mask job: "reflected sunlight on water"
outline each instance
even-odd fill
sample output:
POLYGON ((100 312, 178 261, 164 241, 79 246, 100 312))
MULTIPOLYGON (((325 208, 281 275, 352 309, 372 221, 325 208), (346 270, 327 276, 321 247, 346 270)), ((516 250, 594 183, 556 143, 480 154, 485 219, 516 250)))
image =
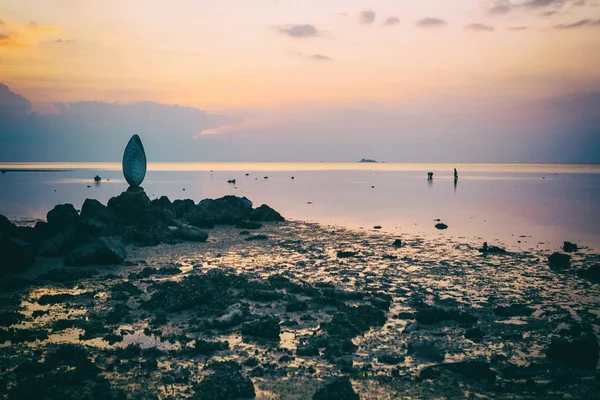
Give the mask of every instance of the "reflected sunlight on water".
MULTIPOLYGON (((406 163, 150 163, 146 178, 142 185, 151 199, 166 195, 172 200, 190 198, 196 201, 230 195, 247 196, 255 205, 268 204, 282 213, 287 218, 355 228, 371 229, 380 224, 383 231, 399 233, 422 233, 474 240, 499 240, 508 245, 522 248, 555 247, 565 240, 596 248, 600 246, 600 165, 558 164, 440 164, 406 163), (434 228, 437 219, 450 226, 445 232, 434 228), (459 180, 453 181, 453 167, 458 168, 459 180), (433 180, 427 182, 425 174, 434 171, 433 180), (227 183, 235 178, 236 184, 227 183)), ((121 172, 121 163, 0 163, 0 170, 8 171, 0 175, 0 213, 12 219, 29 218, 44 218, 48 210, 60 203, 72 203, 78 209, 86 198, 94 198, 104 203, 128 188, 121 172), (95 174, 102 176, 102 182, 92 182, 95 174)))

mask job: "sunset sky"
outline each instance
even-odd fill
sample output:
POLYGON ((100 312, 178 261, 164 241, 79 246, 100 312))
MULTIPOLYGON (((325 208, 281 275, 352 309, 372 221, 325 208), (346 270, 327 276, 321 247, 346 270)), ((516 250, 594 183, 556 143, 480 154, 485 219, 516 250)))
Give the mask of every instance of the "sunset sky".
MULTIPOLYGON (((524 130, 536 125, 543 110, 538 106, 566 96, 575 103, 561 108, 561 121, 571 118, 571 109, 587 109, 579 123, 588 126, 600 113, 598 96, 590 95, 600 91, 600 2, 595 0, 414 0, 231 0, 209 1, 187 0, 154 1, 142 0, 0 0, 0 82, 31 102, 32 110, 44 114, 61 114, 56 104, 90 101, 124 104, 144 101, 192 107, 224 117, 222 122, 184 130, 191 141, 207 135, 249 135, 266 140, 303 134, 332 142, 346 136, 357 145, 374 130, 381 131, 381 143, 407 143, 422 134, 441 135, 435 123, 423 126, 423 119, 438 120, 451 135, 454 130, 497 137, 498 133, 488 133, 488 121, 507 120, 524 130), (409 134, 398 127, 411 127, 409 134)), ((598 149, 598 131, 588 132, 581 135, 598 149)), ((395 155, 373 148, 375 153, 390 159, 395 155)), ((350 151, 347 157, 353 158, 359 151, 350 151)))

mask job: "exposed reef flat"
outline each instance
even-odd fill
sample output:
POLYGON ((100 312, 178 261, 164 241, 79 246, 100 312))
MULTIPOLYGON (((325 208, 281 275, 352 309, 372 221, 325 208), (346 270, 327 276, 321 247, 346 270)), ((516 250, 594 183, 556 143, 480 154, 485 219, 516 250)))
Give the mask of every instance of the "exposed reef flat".
MULTIPOLYGON (((241 198, 230 198, 227 204, 243 212, 234 218, 211 200, 203 206, 191 204, 186 212, 174 210, 175 219, 211 226, 204 241, 188 241, 163 235, 173 222, 162 225, 156 243, 122 228, 111 233, 121 235, 126 256, 120 265, 64 267, 65 259, 37 255, 34 264, 2 277, 0 301, 0 397, 12 399, 49 397, 60 398, 210 399, 215 398, 301 399, 464 398, 538 399, 594 398, 600 387, 597 337, 600 332, 600 286, 593 278, 600 256, 584 249, 570 254, 569 263, 550 268, 547 252, 482 253, 481 243, 465 244, 439 237, 392 236, 381 232, 362 232, 299 222, 264 222, 273 209, 249 207, 241 198), (235 219, 242 216, 244 221, 260 220, 263 226, 244 236, 235 219), (260 235, 262 240, 245 240, 260 235), (402 246, 392 245, 400 238, 402 246)), ((164 209, 174 204, 163 199, 164 209)))

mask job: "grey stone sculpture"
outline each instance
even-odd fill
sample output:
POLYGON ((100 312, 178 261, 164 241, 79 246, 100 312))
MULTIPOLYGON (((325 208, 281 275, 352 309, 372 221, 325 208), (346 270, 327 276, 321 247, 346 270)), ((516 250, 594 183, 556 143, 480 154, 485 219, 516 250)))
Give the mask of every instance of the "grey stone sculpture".
POLYGON ((124 176, 131 188, 138 188, 144 179, 146 171, 147 163, 145 152, 140 137, 136 134, 134 134, 129 141, 126 147, 123 155, 122 166, 124 176))

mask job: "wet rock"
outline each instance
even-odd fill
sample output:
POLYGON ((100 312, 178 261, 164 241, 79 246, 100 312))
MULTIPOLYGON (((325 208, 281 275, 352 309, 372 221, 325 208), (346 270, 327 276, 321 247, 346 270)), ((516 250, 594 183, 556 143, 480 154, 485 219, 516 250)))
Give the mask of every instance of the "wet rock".
POLYGON ((242 325, 241 332, 242 335, 274 340, 279 340, 280 336, 280 322, 279 318, 275 316, 269 317, 264 317, 258 320, 246 323, 242 325))
POLYGON ((176 218, 184 218, 184 215, 189 212, 195 209, 195 202, 191 199, 187 199, 183 200, 177 199, 172 202, 172 209, 175 213, 176 214, 176 218))
POLYGON ((402 247, 402 240, 400 239, 396 239, 392 244, 392 246, 399 248, 402 247))
POLYGON ((209 236, 207 232, 198 228, 194 226, 186 225, 180 225, 175 233, 175 236, 183 240, 189 241, 200 242, 205 242, 209 236))
POLYGON ((8 397, 12 399, 35 399, 48 398, 57 399, 80 398, 112 398, 109 383, 99 376, 100 371, 88 356, 86 350, 81 346, 69 344, 63 344, 52 348, 46 356, 44 362, 36 361, 27 361, 15 368, 16 385, 11 388, 8 397))
POLYGON ((415 316, 416 321, 422 324, 429 325, 436 324, 441 322, 453 320, 462 323, 476 323, 478 318, 466 312, 460 311, 461 310, 448 309, 432 306, 422 305, 417 308, 415 316))
POLYGON ((249 221, 240 221, 237 225, 236 227, 242 229, 259 229, 263 227, 263 224, 259 223, 261 222, 249 221))
POLYGON ((566 241, 565 241, 562 248, 564 252, 570 253, 571 252, 575 252, 578 250, 578 246, 577 244, 566 241))
POLYGON ((169 199, 167 196, 162 196, 159 198, 155 199, 151 201, 152 205, 159 208, 165 209, 169 209, 173 210, 174 208, 173 204, 169 199))
POLYGON ((94 199, 86 199, 82 205, 81 214, 81 222, 85 225, 89 232, 95 235, 105 235, 111 232, 117 223, 117 216, 115 212, 94 199))
POLYGON ((352 338, 364 333, 372 327, 384 325, 387 318, 385 313, 379 309, 369 305, 361 305, 357 306, 347 306, 340 309, 340 312, 336 313, 330 322, 326 324, 321 325, 327 333, 333 336, 352 338))
POLYGON ((345 258, 356 257, 358 253, 357 252, 349 251, 337 251, 337 257, 340 258, 345 258))
POLYGON ((255 235, 247 237, 243 240, 248 241, 259 241, 268 240, 268 236, 264 235, 255 235))
POLYGON ((265 203, 259 207, 253 210, 249 216, 249 220, 251 221, 272 222, 285 221, 281 214, 276 211, 267 205, 265 203))
POLYGON ((37 254, 48 257, 64 256, 84 238, 75 226, 68 226, 67 227, 57 232, 41 243, 37 250, 37 254))
POLYGON ((1 214, 0 215, 0 235, 12 236, 16 233, 17 228, 7 217, 1 214))
POLYGON ((528 316, 530 316, 536 309, 529 307, 524 304, 512 304, 509 306, 499 306, 494 309, 494 314, 503 317, 528 316))
POLYGON ((475 328, 471 328, 466 330, 464 335, 466 339, 469 339, 473 341, 479 341, 485 336, 485 332, 476 326, 475 328))
POLYGON ((485 254, 505 254, 509 253, 504 249, 496 246, 488 246, 487 242, 485 242, 480 250, 480 251, 485 254))
POLYGON ((0 326, 4 327, 8 327, 12 325, 14 325, 18 323, 24 318, 23 314, 18 313, 13 311, 9 311, 5 312, 0 312, 0 326))
POLYGON ((435 225, 435 228, 439 230, 444 230, 448 228, 448 225, 447 225, 443 223, 439 223, 435 225))
POLYGON ((315 400, 359 400, 360 398, 353 388, 349 378, 344 376, 345 377, 337 377, 317 390, 311 399, 315 400))
POLYGON ((228 195, 218 199, 204 199, 198 204, 197 209, 202 212, 205 212, 212 216, 216 224, 235 224, 243 220, 247 220, 252 212, 252 202, 246 198, 228 195))
POLYGON ((203 228, 215 228, 215 220, 213 214, 206 211, 199 210, 195 207, 187 211, 183 215, 183 219, 193 226, 203 228))
POLYGON ((242 375, 240 365, 234 362, 229 361, 227 362, 216 362, 209 365, 204 369, 213 372, 204 377, 200 383, 196 386, 193 399, 202 400, 236 400, 242 398, 253 398, 256 396, 254 387, 251 380, 242 375))
POLYGON ((596 264, 591 266, 586 269, 582 269, 577 272, 577 275, 583 278, 588 279, 594 282, 599 283, 600 283, 600 264, 596 264))
POLYGON ((519 380, 524 379, 533 378, 542 374, 548 369, 546 365, 538 364, 533 363, 527 366, 523 366, 511 364, 503 368, 500 372, 503 378, 508 379, 517 379, 519 380))
POLYGON ((566 268, 569 266, 571 257, 568 255, 563 253, 555 252, 548 257, 548 261, 551 268, 555 268, 559 269, 566 268))
POLYGON ((377 360, 381 363, 389 365, 396 365, 404 361, 405 357, 401 355, 397 354, 389 353, 391 354, 383 354, 378 356, 377 360))
POLYGON ((436 362, 443 361, 445 357, 444 352, 437 348, 433 343, 426 341, 418 341, 416 342, 412 342, 408 344, 407 354, 415 358, 425 361, 432 362, 436 362))
POLYGON ((150 200, 142 187, 132 188, 130 187, 127 191, 123 192, 118 196, 110 199, 107 204, 108 208, 114 211, 119 218, 129 225, 133 225, 143 229, 150 227, 156 227, 160 225, 164 225, 164 217, 162 211, 152 206, 150 200))
POLYGON ((490 369, 490 365, 486 362, 480 361, 463 361, 459 362, 438 364, 426 367, 418 373, 418 379, 422 380, 429 379, 434 379, 440 376, 440 373, 445 370, 458 374, 468 379, 479 380, 485 380, 492 381, 496 379, 496 373, 490 369))
POLYGON ((574 367, 593 370, 596 369, 599 356, 599 347, 597 339, 593 333, 585 333, 577 338, 563 338, 553 337, 546 353, 547 358, 553 361, 564 363, 574 367))
POLYGON ((106 219, 115 220, 116 216, 113 210, 104 205, 97 200, 93 199, 86 199, 83 204, 81 210, 81 218, 105 220, 106 219))
POLYGON ((80 216, 75 209, 72 204, 59 204, 47 213, 47 222, 52 229, 56 231, 63 229, 69 226, 78 225, 80 218, 80 216))
POLYGON ((70 266, 102 265, 119 264, 123 262, 126 256, 125 246, 120 238, 112 237, 100 237, 90 242, 82 245, 70 252, 65 260, 65 265, 70 266))
POLYGON ((194 351, 196 354, 203 355, 211 355, 216 352, 230 349, 229 348, 229 343, 226 341, 222 342, 218 341, 208 341, 201 339, 197 339, 195 342, 194 351))
POLYGON ((294 300, 289 302, 286 306, 286 312, 293 312, 304 311, 308 309, 308 303, 305 301, 294 300))
POLYGON ((33 248, 26 242, 22 240, 1 235, 0 233, 0 275, 3 275, 7 273, 17 271, 22 268, 29 266, 33 263, 35 258, 33 248))
POLYGON ((162 309, 170 312, 181 311, 192 308, 204 309, 212 311, 217 310, 224 310, 237 300, 231 291, 245 287, 247 284, 247 279, 241 276, 226 273, 220 270, 211 270, 204 274, 188 276, 178 282, 168 281, 158 284, 153 285, 150 289, 152 293, 150 299, 142 304, 142 307, 146 309, 162 309))

